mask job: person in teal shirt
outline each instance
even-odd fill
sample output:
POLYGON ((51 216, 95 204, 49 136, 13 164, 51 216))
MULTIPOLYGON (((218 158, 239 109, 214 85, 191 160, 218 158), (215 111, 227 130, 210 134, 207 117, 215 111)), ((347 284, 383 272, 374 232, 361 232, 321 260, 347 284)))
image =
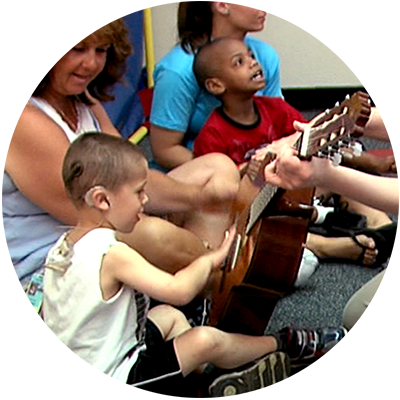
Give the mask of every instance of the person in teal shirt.
POLYGON ((154 161, 161 167, 168 170, 181 164, 193 158, 192 148, 194 139, 211 113, 221 103, 216 98, 200 88, 193 72, 194 51, 202 45, 213 38, 226 36, 243 39, 263 68, 267 84, 265 88, 255 94, 265 96, 282 97, 280 78, 280 62, 278 54, 270 45, 255 38, 247 36, 247 33, 261 31, 265 26, 266 12, 247 7, 228 3, 214 2, 185 2, 179 4, 178 15, 178 26, 180 41, 157 65, 154 74, 155 84, 151 115, 150 119, 151 125, 150 135, 154 161))

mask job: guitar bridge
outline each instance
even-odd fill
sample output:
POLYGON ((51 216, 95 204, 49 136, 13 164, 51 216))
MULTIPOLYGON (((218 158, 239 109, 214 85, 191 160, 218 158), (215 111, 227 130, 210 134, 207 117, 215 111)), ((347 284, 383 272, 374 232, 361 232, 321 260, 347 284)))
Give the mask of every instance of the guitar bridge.
POLYGON ((226 274, 231 271, 235 268, 239 253, 242 243, 242 236, 238 233, 233 243, 230 251, 222 266, 223 273, 220 285, 219 291, 221 292, 223 291, 226 274))
POLYGON ((233 248, 232 256, 229 270, 233 270, 235 268, 237 260, 242 243, 242 236, 239 234, 238 234, 235 241, 233 248))

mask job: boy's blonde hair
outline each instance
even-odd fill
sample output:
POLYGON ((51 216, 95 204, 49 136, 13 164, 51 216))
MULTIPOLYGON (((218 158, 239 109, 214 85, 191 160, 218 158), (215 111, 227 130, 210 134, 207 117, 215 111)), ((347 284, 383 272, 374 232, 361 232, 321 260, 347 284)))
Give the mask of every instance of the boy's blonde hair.
POLYGON ((126 139, 95 132, 97 133, 86 133, 79 136, 70 146, 64 159, 62 170, 62 176, 67 193, 75 205, 80 206, 84 201, 84 197, 88 190, 95 186, 101 186, 110 190, 115 190, 136 177, 139 168, 147 168, 147 163, 143 154, 139 148, 126 139))

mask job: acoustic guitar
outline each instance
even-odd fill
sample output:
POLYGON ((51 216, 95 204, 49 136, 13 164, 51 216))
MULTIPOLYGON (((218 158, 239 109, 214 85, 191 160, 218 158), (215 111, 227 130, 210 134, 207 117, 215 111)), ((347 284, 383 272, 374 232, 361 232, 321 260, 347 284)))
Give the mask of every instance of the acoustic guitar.
MULTIPOLYGON (((209 324, 225 331, 257 335, 263 334, 277 302, 292 289, 299 269, 312 211, 313 188, 289 191, 265 183, 263 170, 276 156, 268 153, 262 161, 252 159, 241 181, 238 195, 234 209, 234 217, 236 228, 236 238, 221 270, 215 273, 211 297, 209 324)), ((341 149, 348 147, 353 148, 356 154, 359 150, 353 143, 353 138, 361 136, 370 114, 371 107, 368 94, 357 92, 312 121, 310 128, 301 135, 296 144, 299 158, 309 159, 313 156, 328 157, 335 163, 339 163, 341 149)))

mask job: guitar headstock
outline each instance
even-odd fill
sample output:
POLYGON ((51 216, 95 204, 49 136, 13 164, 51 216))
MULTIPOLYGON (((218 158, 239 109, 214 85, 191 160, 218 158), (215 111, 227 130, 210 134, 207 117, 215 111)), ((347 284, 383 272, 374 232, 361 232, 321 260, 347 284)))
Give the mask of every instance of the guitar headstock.
POLYGON ((329 157, 335 161, 335 157, 340 157, 340 150, 344 147, 351 147, 351 143, 353 138, 362 136, 371 112, 370 100, 368 94, 361 92, 356 92, 353 96, 347 97, 341 104, 336 104, 334 108, 328 110, 322 115, 314 119, 307 130, 301 136, 297 144, 297 148, 299 152, 299 156, 304 159, 309 159, 312 155, 329 157))

